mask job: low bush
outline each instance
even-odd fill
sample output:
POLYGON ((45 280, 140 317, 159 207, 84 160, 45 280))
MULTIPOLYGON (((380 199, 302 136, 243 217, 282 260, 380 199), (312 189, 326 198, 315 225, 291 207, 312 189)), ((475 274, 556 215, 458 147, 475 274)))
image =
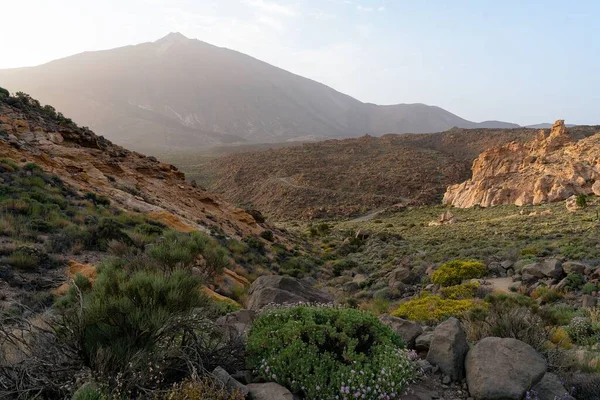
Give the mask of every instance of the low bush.
POLYGON ((458 285, 465 280, 476 278, 481 278, 487 276, 487 267, 482 263, 477 261, 463 260, 454 260, 444 264, 432 274, 432 283, 444 286, 458 285))
POLYGON ((469 282, 458 285, 450 286, 442 288, 440 291, 441 296, 446 299, 459 300, 465 299, 469 299, 475 297, 480 285, 478 282, 469 282))
POLYGON ((259 316, 252 326, 248 338, 248 349, 250 364, 263 378, 280 383, 295 392, 302 392, 308 399, 336 399, 356 397, 367 399, 398 398, 415 375, 415 366, 404 350, 402 340, 388 327, 383 325, 374 315, 354 309, 298 306, 296 307, 271 309, 259 316))
POLYGON ((458 318, 467 311, 482 305, 480 301, 473 299, 465 299, 459 300, 445 299, 441 297, 424 292, 418 297, 401 304, 392 314, 393 316, 405 318, 410 320, 426 322, 437 322, 453 316, 458 318))
POLYGON ((264 231, 260 233, 260 237, 270 242, 273 242, 274 240, 274 235, 272 231, 270 230, 264 230, 264 231))
POLYGON ((580 345, 590 345, 594 344, 598 342, 599 336, 597 331, 594 327, 592 323, 589 318, 583 317, 574 317, 570 322, 566 329, 571 339, 576 343, 580 345))
POLYGON ((596 292, 598 291, 598 287, 593 283, 591 282, 587 282, 589 283, 584 284, 582 288, 583 293, 589 295, 590 295, 594 292, 596 292))
POLYGON ((344 260, 340 260, 333 263, 332 271, 334 276, 340 276, 344 271, 357 267, 358 265, 355 261, 347 259, 342 259, 344 260))
POLYGON ((532 291, 531 296, 534 299, 541 299, 542 303, 548 304, 553 303, 563 298, 563 294, 559 291, 555 289, 551 289, 545 286, 540 286, 532 291))
POLYGON ((245 396, 240 391, 236 390, 231 392, 220 382, 208 377, 205 377, 200 379, 191 381, 187 381, 174 385, 173 387, 164 398, 164 400, 244 400, 245 396))
POLYGON ((578 290, 583 286, 585 282, 585 277, 581 274, 573 273, 569 273, 566 277, 566 285, 565 287, 569 290, 574 291, 578 290))
POLYGON ((21 247, 17 249, 7 257, 3 260, 8 264, 16 268, 21 270, 30 271, 36 269, 40 266, 41 260, 39 254, 33 248, 27 247, 21 247))

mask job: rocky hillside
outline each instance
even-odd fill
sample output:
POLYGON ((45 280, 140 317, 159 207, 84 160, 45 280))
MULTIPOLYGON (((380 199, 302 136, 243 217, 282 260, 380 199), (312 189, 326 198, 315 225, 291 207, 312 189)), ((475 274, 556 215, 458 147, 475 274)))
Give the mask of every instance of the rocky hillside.
MULTIPOLYGON (((203 166, 202 176, 209 176, 205 183, 210 189, 220 193, 230 202, 255 207, 277 219, 316 218, 359 215, 368 211, 397 204, 427 204, 439 202, 448 185, 469 179, 472 162, 484 149, 512 142, 525 142, 535 137, 537 130, 520 128, 516 129, 453 129, 443 133, 412 135, 386 135, 380 138, 365 136, 357 139, 333 140, 299 146, 238 154, 222 157, 203 166)), ((596 128, 582 127, 573 128, 573 134, 579 137, 590 136, 596 128)), ((185 171, 189 167, 180 164, 185 171)))
POLYGON ((130 151, 114 144, 86 128, 79 127, 49 106, 41 107, 37 101, 23 94, 19 97, 11 98, 0 94, 0 156, 22 163, 33 162, 49 173, 59 176, 65 183, 83 192, 92 192, 107 197, 116 205, 124 209, 137 211, 149 214, 180 230, 195 230, 208 231, 216 229, 237 238, 259 233, 264 230, 251 215, 186 182, 184 174, 174 166, 162 163, 154 158, 130 151))
POLYGON ((82 124, 129 148, 146 151, 162 150, 167 147, 182 148, 236 142, 279 142, 305 139, 360 136, 366 134, 439 132, 455 126, 465 128, 488 127, 516 127, 516 125, 493 121, 478 123, 468 121, 440 108, 421 104, 401 104, 385 106, 364 103, 324 85, 291 73, 235 51, 215 46, 174 33, 156 41, 104 51, 86 52, 35 67, 0 71, 0 84, 12 91, 24 90, 45 103, 52 104, 82 124))
MULTIPOLYGON (((458 207, 468 207, 479 205, 484 207, 502 204, 514 204, 518 205, 535 204, 564 200, 576 194, 592 194, 600 195, 600 161, 598 157, 600 149, 600 133, 578 141, 575 129, 567 130, 563 120, 558 120, 553 126, 550 133, 542 129, 533 140, 526 142, 513 142, 484 151, 473 163, 471 179, 460 184, 449 186, 442 202, 458 207)), ((600 132, 600 127, 589 127, 595 131, 600 132)))

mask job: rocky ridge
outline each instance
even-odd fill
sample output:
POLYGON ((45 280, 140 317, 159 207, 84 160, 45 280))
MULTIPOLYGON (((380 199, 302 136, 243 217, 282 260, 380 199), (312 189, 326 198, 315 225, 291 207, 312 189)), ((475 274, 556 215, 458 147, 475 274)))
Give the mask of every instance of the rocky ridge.
POLYGON ((582 194, 586 195, 593 194, 600 195, 600 133, 578 141, 567 129, 563 120, 557 120, 549 133, 542 129, 533 140, 524 143, 513 142, 486 150, 473 162, 472 178, 462 183, 448 186, 442 203, 462 208, 478 205, 484 207, 502 204, 513 204, 517 205, 538 204, 565 200, 574 195, 582 194))
POLYGON ((117 146, 86 128, 81 128, 69 121, 58 121, 47 117, 40 107, 12 105, 0 98, 0 157, 8 158, 22 163, 34 162, 47 172, 57 175, 66 183, 83 192, 93 192, 107 197, 116 205, 126 210, 143 212, 178 230, 185 231, 197 230, 208 231, 217 229, 232 237, 240 238, 253 234, 258 234, 264 230, 251 215, 186 182, 185 175, 174 166, 160 162, 156 159, 117 146))

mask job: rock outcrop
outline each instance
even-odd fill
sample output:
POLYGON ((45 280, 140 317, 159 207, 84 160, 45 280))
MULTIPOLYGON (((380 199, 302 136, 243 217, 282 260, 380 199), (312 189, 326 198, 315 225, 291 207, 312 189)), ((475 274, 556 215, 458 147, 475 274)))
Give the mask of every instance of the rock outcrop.
POLYGON ((600 133, 578 141, 569 134, 563 120, 557 120, 548 135, 545 130, 541 130, 536 138, 526 143, 513 142, 499 147, 491 148, 483 152, 473 163, 471 179, 460 184, 448 186, 442 203, 464 209, 476 205, 485 207, 502 204, 522 205, 561 201, 578 194, 600 194, 600 133))

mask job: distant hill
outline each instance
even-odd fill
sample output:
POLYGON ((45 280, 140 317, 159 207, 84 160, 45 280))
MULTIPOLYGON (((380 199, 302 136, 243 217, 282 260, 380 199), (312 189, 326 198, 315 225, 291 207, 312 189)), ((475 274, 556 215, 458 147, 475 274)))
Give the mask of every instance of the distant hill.
POLYGON ((291 73, 241 53, 172 33, 157 41, 102 51, 86 52, 35 67, 0 70, 0 85, 12 91, 24 91, 46 103, 52 104, 79 123, 87 126, 117 143, 140 150, 145 150, 233 143, 282 142, 286 141, 360 136, 366 133, 376 136, 387 133, 419 133, 443 131, 453 127, 468 128, 510 128, 518 125, 494 121, 477 123, 466 120, 438 107, 421 104, 402 104, 383 106, 363 103, 322 84, 291 73))
MULTIPOLYGON (((527 128, 538 129, 548 129, 552 128, 553 124, 551 123, 539 123, 541 124, 536 124, 524 126, 527 128)), ((566 127, 572 127, 577 126, 574 124, 565 124, 566 127)))
MULTIPOLYGON (((391 134, 378 137, 364 136, 356 139, 330 140, 290 147, 228 155, 203 164, 197 176, 208 189, 220 193, 227 201, 258 209, 277 220, 288 220, 361 215, 369 211, 396 204, 413 205, 440 203, 447 186, 465 181, 471 177, 471 165, 480 153, 489 148, 503 145, 512 141, 525 142, 537 136, 539 130, 522 128, 512 129, 456 129, 440 133, 430 134, 391 134)), ((600 127, 578 126, 570 130, 574 138, 584 138, 599 131, 600 127)), ((177 163, 187 173, 196 167, 191 160, 189 165, 177 163)))

